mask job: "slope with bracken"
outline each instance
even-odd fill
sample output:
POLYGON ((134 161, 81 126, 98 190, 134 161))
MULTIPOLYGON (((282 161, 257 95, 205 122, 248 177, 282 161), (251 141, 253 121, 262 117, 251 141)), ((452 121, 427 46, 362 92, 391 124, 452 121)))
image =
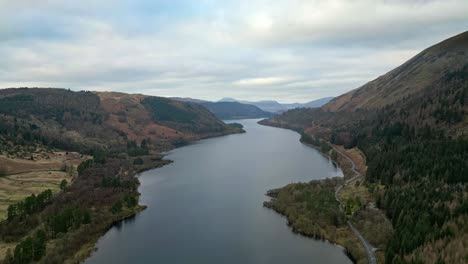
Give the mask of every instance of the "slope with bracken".
POLYGON ((27 139, 34 137, 41 140, 47 144, 51 143, 62 149, 74 149, 86 152, 99 147, 106 148, 119 147, 129 140, 140 142, 144 139, 149 139, 161 145, 161 150, 165 150, 182 141, 186 141, 233 132, 236 130, 222 122, 206 109, 200 106, 159 97, 148 96, 135 94, 78 92, 60 89, 5 89, 0 91, 0 117, 3 121, 0 130, 4 133, 14 133, 14 126, 26 128, 24 134, 18 132, 20 137, 27 139))
POLYGON ((289 127, 313 136, 350 148, 357 146, 366 154, 368 167, 366 182, 371 186, 381 183, 386 188, 373 193, 377 206, 383 210, 391 221, 395 232, 384 248, 386 263, 464 263, 468 258, 467 248, 468 244, 468 162, 468 31, 428 48, 398 68, 357 89, 338 97, 319 109, 302 109, 288 111, 282 115, 263 122, 270 125, 289 127))

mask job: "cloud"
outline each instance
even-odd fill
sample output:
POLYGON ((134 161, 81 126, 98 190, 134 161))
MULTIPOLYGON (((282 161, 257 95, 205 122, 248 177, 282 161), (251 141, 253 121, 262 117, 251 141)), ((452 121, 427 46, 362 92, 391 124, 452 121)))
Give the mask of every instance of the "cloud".
MULTIPOLYGON (((269 22, 268 27, 270 34, 256 34, 256 28, 249 23, 245 30, 252 38, 264 41, 265 45, 289 45, 293 43, 299 45, 307 43, 357 45, 377 45, 386 44, 389 38, 400 38, 404 40, 412 36, 418 37, 440 31, 442 27, 466 29, 468 1, 457 0, 409 1, 361 0, 350 1, 342 0, 332 0, 330 1, 254 1, 258 3, 254 8, 260 10, 262 19, 269 22), (457 28, 456 23, 461 23, 457 28)), ((257 15, 247 15, 244 20, 251 21, 251 17, 257 18, 257 15)))
POLYGON ((246 86, 268 85, 269 85, 287 82, 288 78, 280 77, 264 77, 262 78, 257 78, 245 79, 239 80, 234 82, 235 85, 246 86))
POLYGON ((59 0, 7 0, 0 2, 0 87, 25 86, 52 86, 91 90, 110 90, 168 96, 186 96, 214 100, 226 96, 252 100, 275 99, 282 101, 307 101, 326 96, 334 96, 355 88, 397 66, 427 47, 468 28, 468 2, 462 0, 406 1, 361 0, 351 1, 340 0, 282 1, 252 0, 212 1, 126 0, 84 0, 79 2, 59 0))

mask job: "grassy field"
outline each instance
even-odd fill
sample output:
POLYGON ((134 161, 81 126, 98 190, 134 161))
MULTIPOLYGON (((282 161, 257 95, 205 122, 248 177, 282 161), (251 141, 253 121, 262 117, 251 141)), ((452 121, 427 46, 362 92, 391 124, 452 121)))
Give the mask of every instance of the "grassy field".
MULTIPOLYGON (((69 173, 60 171, 44 171, 40 172, 32 172, 22 173, 1 177, 0 178, 0 221, 7 219, 7 209, 9 205, 20 201, 34 193, 35 194, 39 193, 47 189, 51 189, 54 192, 58 191, 60 182, 65 178, 69 183, 72 179, 72 177, 69 173)), ((17 243, 8 243, 0 242, 0 259, 4 258, 8 249, 13 250, 17 243)))
MULTIPOLYGON (((353 181, 340 190, 339 196, 345 205, 349 202, 351 206, 349 218, 355 225, 362 234, 372 245, 378 249, 376 253, 379 263, 384 263, 384 251, 387 243, 391 237, 393 232, 392 224, 381 210, 376 209, 376 194, 383 193, 384 186, 379 184, 371 184, 364 182, 364 178, 361 177, 353 181)), ((345 149, 340 146, 336 147, 343 153, 344 153, 354 161, 356 165, 356 170, 365 175, 367 169, 364 156, 360 150, 355 148, 351 149, 345 149)), ((350 162, 343 159, 339 161, 342 168, 345 173, 349 173, 348 178, 355 174, 349 170, 350 162)))
POLYGON ((73 179, 76 173, 76 167, 84 160, 90 158, 77 153, 57 152, 50 152, 50 153, 38 155, 31 155, 32 159, 22 159, 0 155, 0 169, 3 173, 0 179, 0 221, 5 220, 8 206, 22 200, 32 194, 37 194, 45 190, 50 189, 54 192, 58 190, 60 182, 65 179, 70 183, 73 179))
POLYGON ((37 194, 45 190, 50 189, 54 192, 58 191, 60 182, 64 179, 71 183, 73 176, 66 172, 58 171, 43 171, 41 172, 30 172, 17 174, 6 176, 0 178, 0 221, 5 220, 8 206, 24 199, 32 194, 37 194))
MULTIPOLYGON (((6 220, 7 216, 7 209, 9 205, 19 202, 32 194, 37 194, 50 188, 54 193, 60 190, 60 183, 65 179, 70 184, 76 175, 76 167, 83 161, 90 158, 77 153, 39 150, 22 156, 30 158, 25 159, 18 155, 0 155, 0 171, 2 172, 0 176, 0 221, 6 220)), ((8 249, 13 250, 17 243, 8 243, 0 242, 0 259, 3 259, 8 249)))
POLYGON ((373 199, 367 188, 362 182, 362 180, 358 179, 347 185, 340 191, 339 196, 342 201, 346 201, 350 199, 354 199, 355 197, 359 197, 359 200, 360 198, 362 204, 365 205, 371 202, 373 202, 373 199))
MULTIPOLYGON (((353 215, 349 215, 350 219, 367 240, 375 247, 378 249, 376 255, 380 263, 384 263, 384 257, 383 252, 393 232, 392 224, 391 223, 382 211, 375 208, 375 200, 373 195, 368 189, 373 189, 376 191, 384 187, 376 184, 369 188, 369 186, 358 179, 352 182, 342 189, 339 194, 341 200, 346 204, 347 201, 354 201, 359 198, 360 206, 353 206, 351 210, 353 215)), ((351 202, 350 203, 355 205, 355 203, 351 202)))

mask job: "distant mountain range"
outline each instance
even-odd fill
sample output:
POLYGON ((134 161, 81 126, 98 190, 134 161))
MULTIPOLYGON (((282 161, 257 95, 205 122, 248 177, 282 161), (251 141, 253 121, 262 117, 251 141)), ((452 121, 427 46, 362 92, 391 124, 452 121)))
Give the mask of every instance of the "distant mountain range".
POLYGON ((257 118, 261 118, 272 117, 274 114, 263 110, 258 107, 254 105, 249 104, 245 104, 237 102, 202 102, 198 103, 205 107, 213 113, 220 119, 240 119, 257 118))
POLYGON ((298 108, 313 108, 320 107, 324 105, 335 97, 328 97, 322 98, 305 103, 297 103, 283 104, 273 100, 252 101, 238 100, 231 98, 225 97, 217 102, 237 102, 245 104, 248 104, 256 106, 265 111, 273 113, 280 113, 291 109, 298 108))
POLYGON ((300 103, 282 104, 276 101, 270 100, 259 101, 255 102, 251 101, 242 101, 227 97, 215 102, 191 98, 173 97, 172 99, 185 102, 195 103, 205 107, 221 119, 237 119, 260 118, 272 117, 275 113, 281 113, 290 109, 299 108, 317 108, 329 102, 334 97, 329 97, 323 98, 306 103, 300 103))
POLYGON ((254 105, 237 102, 213 102, 199 99, 189 98, 173 97, 172 99, 180 101, 193 103, 204 106, 206 108, 211 112, 221 119, 227 120, 228 119, 240 119, 263 118, 272 117, 273 113, 265 111, 254 105))

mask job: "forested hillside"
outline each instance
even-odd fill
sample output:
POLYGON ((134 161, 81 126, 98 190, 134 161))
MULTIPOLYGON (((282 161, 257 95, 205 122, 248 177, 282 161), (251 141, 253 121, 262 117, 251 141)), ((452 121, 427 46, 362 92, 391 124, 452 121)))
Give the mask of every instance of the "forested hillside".
POLYGON ((32 141, 40 141, 45 144, 61 149, 72 150, 88 153, 97 148, 106 149, 112 151, 122 151, 128 140, 139 141, 146 139, 154 140, 163 149, 170 149, 172 144, 218 134, 236 132, 233 128, 225 124, 218 119, 205 108, 188 103, 157 97, 111 93, 76 92, 60 89, 34 89, 23 88, 19 89, 5 89, 0 91, 0 133, 21 142, 32 141))
POLYGON ((383 184, 386 188, 381 192, 374 192, 377 206, 383 210, 391 221, 395 232, 385 248, 385 258, 387 263, 466 263, 468 257, 468 142, 468 31, 441 43, 424 51, 411 60, 386 75, 332 101, 321 109, 304 109, 292 110, 263 123, 291 128, 312 136, 324 139, 347 148, 358 147, 366 154, 368 167, 366 182, 383 184))
POLYGON ((229 127, 221 121, 211 112, 206 108, 198 104, 188 102, 184 102, 158 97, 148 97, 142 100, 142 104, 146 106, 150 111, 153 121, 160 123, 168 127, 188 133, 201 134, 221 133, 229 127))

